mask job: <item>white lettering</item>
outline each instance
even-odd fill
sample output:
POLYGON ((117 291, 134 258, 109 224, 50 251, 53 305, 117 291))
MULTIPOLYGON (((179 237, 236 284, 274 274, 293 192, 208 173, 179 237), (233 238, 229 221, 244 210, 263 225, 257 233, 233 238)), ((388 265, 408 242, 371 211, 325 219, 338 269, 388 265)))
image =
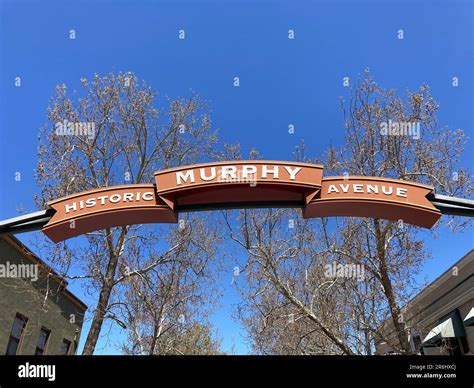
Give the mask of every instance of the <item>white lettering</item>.
POLYGON ((348 193, 349 192, 349 188, 351 186, 348 184, 339 184, 340 187, 344 193, 348 193))
POLYGON ((142 195, 142 199, 145 201, 152 201, 154 198, 154 192, 144 192, 142 195))
POLYGON ((200 171, 200 176, 203 181, 210 181, 216 178, 216 167, 212 167, 210 168, 211 174, 210 176, 206 176, 205 173, 205 168, 201 168, 200 171))
POLYGON ((105 200, 109 197, 107 196, 100 196, 96 198, 99 200, 100 200, 101 205, 105 205, 105 200))
MULTIPOLYGON (((336 186, 334 183, 329 185, 327 193, 340 193, 341 191, 344 193, 356 193, 379 194, 380 185, 372 184, 342 184, 340 183, 336 186)), ((399 197, 407 198, 408 194, 408 189, 404 188, 397 187, 395 190, 393 186, 383 185, 381 187, 381 192, 388 196, 395 194, 399 197)))
POLYGON ((396 193, 398 194, 396 194, 397 196, 407 198, 407 189, 403 188, 397 188, 396 193))
POLYGON ((152 191, 142 193, 140 192, 127 192, 122 194, 118 193, 112 194, 111 196, 105 195, 102 196, 89 198, 85 200, 81 200, 64 205, 66 214, 72 211, 82 210, 82 209, 95 207, 99 203, 102 205, 106 205, 108 201, 109 203, 130 202, 143 200, 144 201, 154 201, 155 197, 155 193, 152 191))
POLYGON ((274 178, 275 179, 279 179, 279 171, 278 166, 274 166, 274 168, 272 169, 268 169, 270 168, 266 165, 263 165, 262 168, 262 178, 267 178, 268 173, 269 174, 272 174, 274 178))
POLYGON ((94 207, 96 204, 96 199, 94 198, 90 198, 85 201, 86 203, 86 207, 94 207))
POLYGON ((377 194, 379 193, 378 186, 376 185, 367 185, 367 193, 369 193, 374 192, 372 193, 377 194))
POLYGON ((382 190, 383 194, 388 195, 392 195, 393 191, 393 187, 391 186, 390 186, 387 188, 386 186, 382 186, 382 190))
POLYGON ((257 173, 257 168, 254 166, 248 165, 244 165, 242 168, 242 177, 245 179, 249 178, 249 175, 253 175, 252 176, 257 173))
POLYGON ((176 173, 177 185, 181 185, 182 181, 185 183, 187 183, 188 179, 190 179, 190 183, 195 183, 194 171, 192 170, 187 170, 186 173, 180 172, 178 172, 176 173))
POLYGON ((297 167, 293 169, 292 168, 288 166, 284 166, 284 167, 289 174, 290 176, 290 180, 294 180, 296 179, 296 175, 300 172, 301 168, 302 167, 297 167))
POLYGON ((133 201, 133 193, 124 193, 123 197, 123 201, 125 202, 129 201, 133 201))
POLYGON ((237 168, 234 166, 223 166, 221 172, 221 176, 223 180, 227 179, 228 175, 230 179, 237 179, 237 168))
POLYGON ((55 381, 55 365, 30 365, 28 361, 23 365, 19 365, 18 370, 18 378, 46 378, 50 381, 55 381))
POLYGON ((121 195, 119 194, 112 194, 114 195, 110 196, 109 201, 112 203, 117 203, 121 201, 121 195))
POLYGON ((66 204, 65 207, 65 213, 67 214, 71 211, 76 211, 77 209, 76 202, 75 202, 71 204, 66 204))

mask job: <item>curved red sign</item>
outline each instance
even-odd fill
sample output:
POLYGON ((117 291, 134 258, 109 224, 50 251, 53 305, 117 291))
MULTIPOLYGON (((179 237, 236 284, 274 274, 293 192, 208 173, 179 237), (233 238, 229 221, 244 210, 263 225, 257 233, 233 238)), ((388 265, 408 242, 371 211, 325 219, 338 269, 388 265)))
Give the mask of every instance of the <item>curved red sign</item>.
POLYGON ((308 218, 334 216, 348 216, 378 218, 397 221, 398 220, 421 227, 430 228, 437 222, 441 214, 426 197, 433 191, 432 187, 413 182, 375 177, 365 177, 351 176, 349 177, 327 177, 323 179, 320 195, 312 200, 303 210, 303 217, 308 218))
POLYGON ((48 203, 48 207, 56 210, 53 216, 43 228, 43 232, 55 242, 101 229, 132 224, 153 223, 177 223, 177 212, 193 210, 256 207, 302 207, 304 218, 335 216, 351 216, 401 220, 409 224, 429 228, 435 224, 441 214, 426 197, 433 191, 432 187, 412 182, 375 177, 322 177, 323 166, 304 163, 253 160, 200 164, 155 172, 156 185, 139 184, 107 187, 68 196, 48 203))
POLYGON ((227 208, 231 203, 241 207, 250 206, 281 206, 285 204, 302 205, 308 203, 320 191, 323 167, 319 165, 291 162, 259 161, 239 161, 201 164, 160 171, 155 173, 156 187, 158 196, 172 208, 195 208, 199 207, 212 208, 227 208))
POLYGON ((80 193, 58 199, 47 204, 49 208, 53 208, 56 212, 42 230, 50 239, 56 242, 97 230, 117 226, 148 223, 177 223, 177 214, 157 197, 154 185, 136 185, 113 186, 80 193))

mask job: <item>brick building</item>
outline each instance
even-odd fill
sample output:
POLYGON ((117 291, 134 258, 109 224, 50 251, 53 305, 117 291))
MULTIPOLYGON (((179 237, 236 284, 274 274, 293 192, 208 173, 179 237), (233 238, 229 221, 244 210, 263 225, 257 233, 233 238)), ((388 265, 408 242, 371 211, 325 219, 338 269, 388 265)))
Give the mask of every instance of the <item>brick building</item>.
POLYGON ((67 289, 67 282, 16 238, 10 235, 1 235, 0 240, 0 354, 16 355, 68 355, 76 353, 84 317, 87 306, 67 289))

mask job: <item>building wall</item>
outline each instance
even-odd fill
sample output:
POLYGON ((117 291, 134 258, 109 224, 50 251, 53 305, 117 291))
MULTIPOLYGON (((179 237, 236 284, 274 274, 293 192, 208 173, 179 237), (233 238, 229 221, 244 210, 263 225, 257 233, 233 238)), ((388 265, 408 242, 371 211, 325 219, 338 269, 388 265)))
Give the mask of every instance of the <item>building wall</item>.
MULTIPOLYGON (((474 305, 474 250, 472 250, 454 265, 424 289, 402 310, 404 314, 406 325, 412 333, 419 333, 422 341, 436 325, 439 320, 457 309, 460 314, 461 320, 464 319, 470 310, 474 305)), ((474 327, 464 327, 466 334, 466 338, 469 349, 467 354, 474 355, 474 327)), ((444 349, 436 347, 424 347, 424 353, 428 355, 435 355, 446 354, 444 349)), ((390 346, 386 343, 376 344, 377 354, 385 354, 391 350, 390 346)), ((387 334, 393 332, 393 325, 388 321, 383 330, 387 334)), ((387 337, 394 338, 391 334, 387 337)))
MULTIPOLYGON (((38 271, 39 277, 35 283, 30 279, 8 278, 0 278, 0 354, 5 354, 16 314, 19 313, 28 318, 24 336, 17 354, 30 355, 35 353, 41 327, 45 327, 51 331, 46 349, 45 354, 58 354, 64 338, 72 343, 68 354, 72 354, 76 351, 75 346, 79 341, 79 337, 82 326, 85 308, 76 303, 62 291, 58 281, 51 277, 48 278, 44 271, 38 271), (45 298, 47 289, 49 289, 48 297, 45 298)), ((5 264, 7 261, 12 264, 33 264, 30 260, 4 240, 0 238, 0 264, 5 264)))
MULTIPOLYGON (((474 327, 464 327, 466 334, 466 339, 468 346, 469 350, 465 355, 474 355, 474 327)), ((466 302, 456 307, 459 312, 462 320, 467 314, 474 305, 474 299, 471 298, 466 302)), ((424 355, 449 355, 449 352, 445 349, 438 347, 424 347, 424 355)), ((430 329, 425 329, 423 332, 423 336, 425 336, 429 333, 430 329)), ((436 321, 430 321, 433 323, 428 327, 434 327, 436 321)))
MULTIPOLYGON (((474 305, 474 252, 471 252, 430 286, 429 286, 417 297, 409 310, 408 314, 412 316, 408 321, 409 324, 418 328, 425 337, 436 324, 437 321, 456 309, 459 311, 462 320, 474 305)), ((469 348, 469 354, 474 354, 474 334, 471 327, 465 327, 467 341, 469 348)), ((425 354, 444 354, 443 350, 439 348, 425 348, 425 354)))
MULTIPOLYGON (((466 332, 466 336, 469 348, 469 355, 474 355, 474 326, 468 326, 470 327, 465 327, 466 332)), ((470 310, 474 305, 474 299, 472 298, 471 298, 470 302, 467 303, 463 305, 459 308, 459 310, 463 319, 466 317, 470 310)), ((471 291, 474 293, 474 290, 471 291)))

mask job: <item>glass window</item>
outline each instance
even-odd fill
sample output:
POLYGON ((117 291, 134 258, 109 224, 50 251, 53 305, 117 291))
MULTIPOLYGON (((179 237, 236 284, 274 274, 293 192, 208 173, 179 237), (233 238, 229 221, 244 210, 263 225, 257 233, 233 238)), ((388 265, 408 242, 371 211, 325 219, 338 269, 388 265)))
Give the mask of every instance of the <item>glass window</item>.
POLYGON ((27 318, 20 314, 17 314, 14 320, 10 337, 7 347, 6 355, 16 355, 19 349, 20 343, 23 337, 25 327, 28 320, 27 318))
POLYGON ((40 331, 38 342, 36 349, 35 355, 43 355, 45 352, 46 346, 49 338, 50 332, 51 331, 45 328, 43 326, 40 331))
POLYGON ((63 341, 61 345, 60 353, 58 354, 63 355, 67 355, 69 354, 69 350, 70 348, 71 342, 65 339, 63 339, 63 341))

